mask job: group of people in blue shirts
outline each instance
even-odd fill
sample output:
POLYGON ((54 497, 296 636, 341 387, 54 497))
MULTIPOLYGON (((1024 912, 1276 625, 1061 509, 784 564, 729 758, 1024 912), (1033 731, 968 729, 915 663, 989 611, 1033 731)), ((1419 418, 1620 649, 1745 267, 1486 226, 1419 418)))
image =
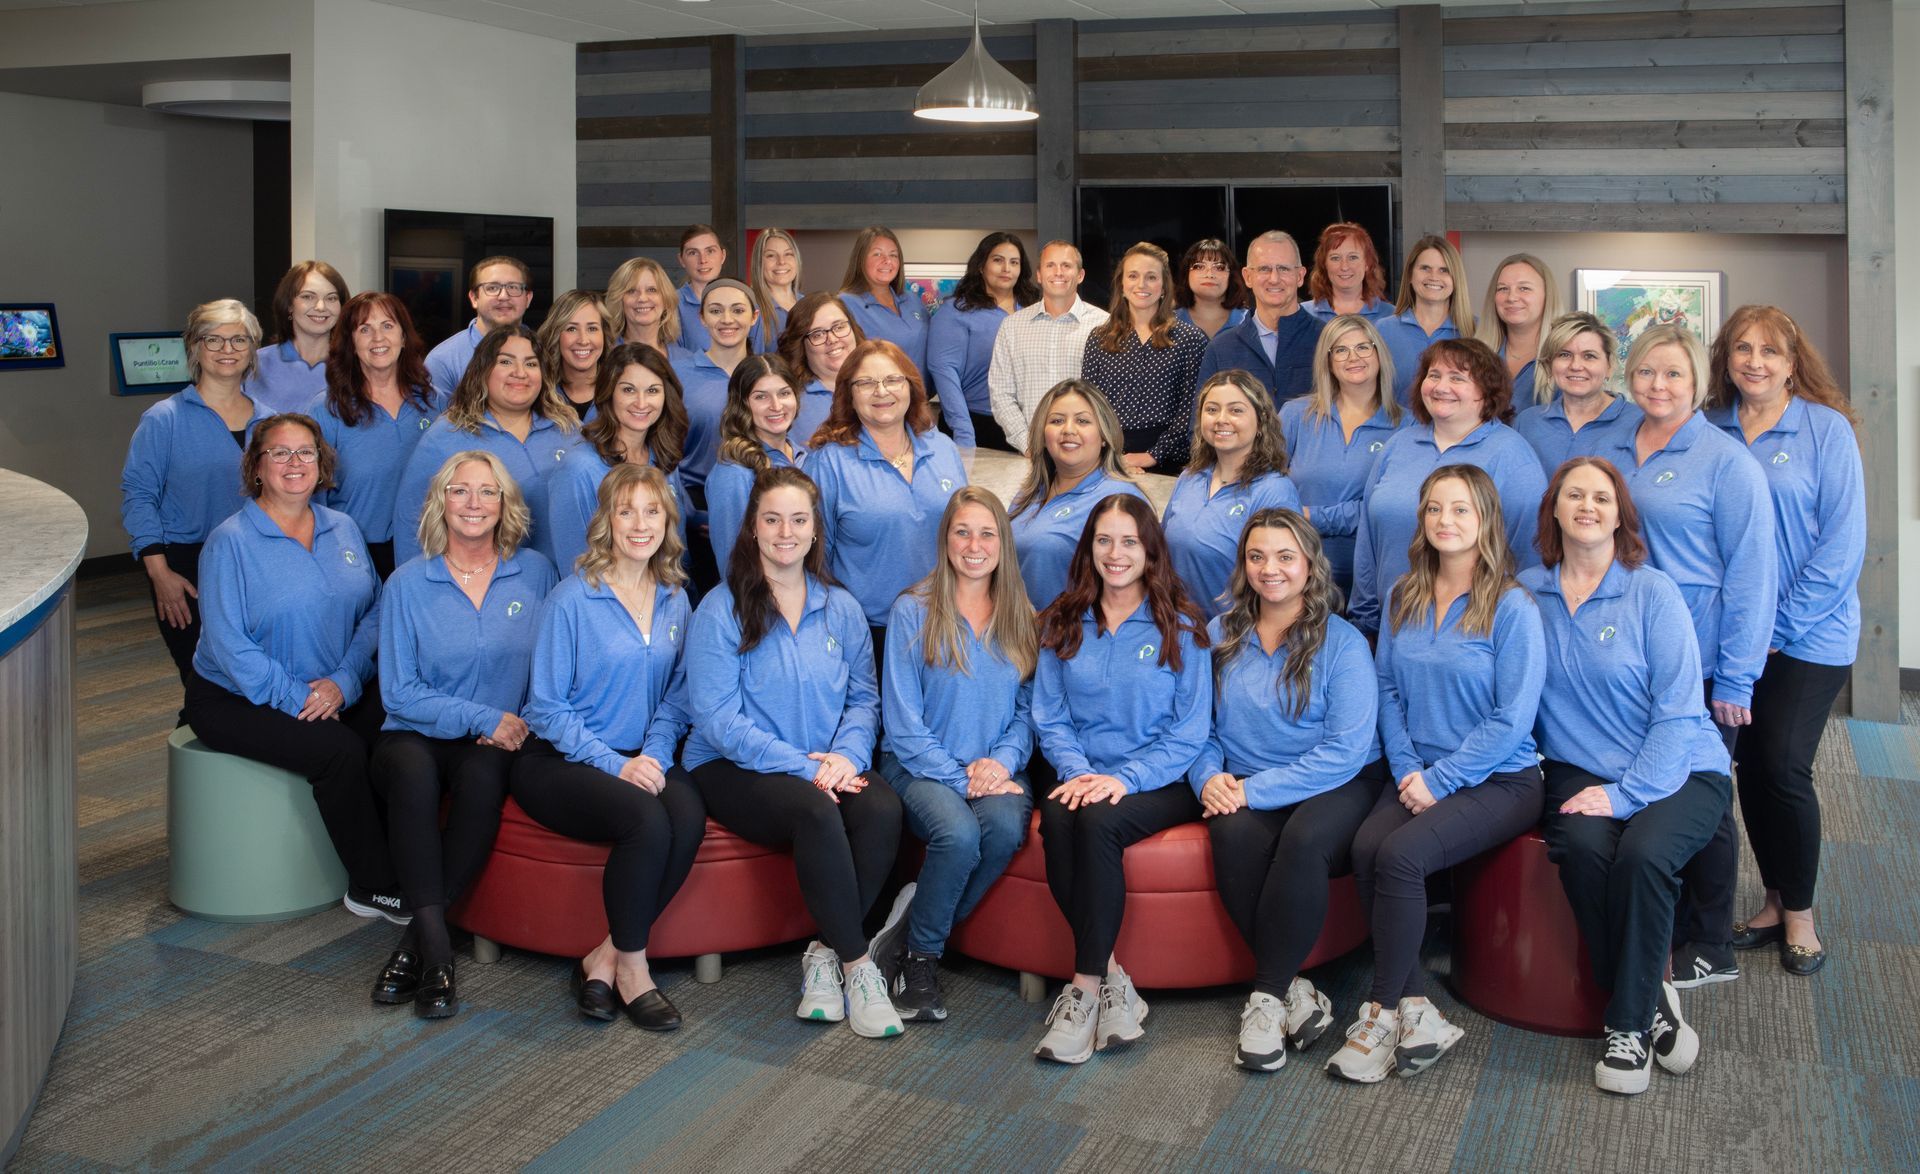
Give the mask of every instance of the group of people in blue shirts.
MULTIPOLYGON (((645 258, 621 266, 604 298, 563 298, 536 335, 518 322, 532 296, 524 264, 490 257, 470 274, 475 323, 429 352, 391 294, 348 294, 330 266, 296 265, 274 297, 281 342, 330 319, 319 383, 298 406, 265 380, 260 323, 236 300, 196 307, 185 330, 193 385, 143 414, 126 462, 123 517, 185 687, 184 719, 207 745, 304 774, 349 876, 348 908, 405 927, 371 994, 435 1019, 459 1008, 447 912, 487 859, 507 795, 556 833, 611 845, 604 892, 609 936, 575 967, 574 1000, 583 1016, 669 1031, 682 1020, 647 964, 649 927, 688 875, 709 817, 745 839, 788 848, 818 936, 804 951, 798 1015, 880 1038, 947 1015, 937 966, 953 926, 972 912, 1038 821, 1049 885, 1073 933, 1075 963, 1034 1052, 1070 1064, 1141 1038, 1149 1008, 1114 952, 1126 901, 1124 847, 1174 825, 1206 822, 1222 903, 1257 959, 1233 1062, 1272 1071, 1335 1025, 1333 1004, 1300 970, 1325 922, 1329 878, 1353 872, 1371 924, 1375 976, 1326 1069, 1361 1084, 1424 1071, 1462 1036, 1425 994, 1426 879, 1539 825, 1609 1001, 1597 1086, 1626 1094, 1694 1064, 1700 1046, 1676 990, 1737 978, 1734 950, 1776 945, 1783 968, 1809 976, 1827 961, 1812 918, 1820 832, 1812 759, 1858 640, 1865 487, 1847 402, 1813 343, 1776 307, 1741 306, 1707 348, 1678 325, 1641 329, 1625 356, 1626 396, 1611 389, 1620 340, 1591 314, 1559 314, 1546 266, 1526 255, 1502 263, 1488 297, 1494 331, 1472 329, 1457 252, 1440 237, 1415 244, 1394 314, 1365 230, 1336 224, 1316 252, 1304 386, 1269 384, 1283 363, 1271 302, 1308 276, 1285 234, 1263 234, 1238 274, 1260 363, 1202 370, 1179 425, 1187 451, 1162 513, 1148 501, 1137 442, 1103 386, 1073 371, 1031 397, 1024 482, 1009 504, 970 482, 964 448, 941 429, 923 355, 868 319, 910 317, 893 233, 862 233, 841 296, 801 293, 793 239, 769 232, 761 260, 784 284, 720 277, 717 235, 696 225, 684 243, 703 349, 688 350, 687 295, 645 258), (1734 760, 1743 815, 1766 891, 1761 907, 1735 925, 1734 760), (926 844, 925 864, 868 936, 905 829, 926 844)), ((1201 242, 1183 312, 1219 343, 1239 306, 1219 242, 1201 242)), ((967 280, 988 301, 1032 282, 1018 237, 992 234, 967 280)), ((1149 276, 1122 272, 1115 284, 1145 307, 1149 276)), ((299 344, 271 378, 307 376, 299 344)), ((963 412, 937 388, 950 431, 963 412)))

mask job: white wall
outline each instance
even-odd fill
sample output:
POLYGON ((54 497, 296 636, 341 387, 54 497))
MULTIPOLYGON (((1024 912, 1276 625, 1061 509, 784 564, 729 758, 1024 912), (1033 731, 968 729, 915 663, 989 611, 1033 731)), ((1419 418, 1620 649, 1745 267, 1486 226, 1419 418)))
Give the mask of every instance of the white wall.
POLYGON ((1895 79, 1896 299, 1901 311, 1897 316, 1896 378, 1899 431, 1897 440, 1898 472, 1895 485, 1871 487, 1876 491, 1895 491, 1899 505, 1900 618, 1900 661, 1903 666, 1920 666, 1920 431, 1920 312, 1920 80, 1911 64, 1920 57, 1920 8, 1896 5, 1893 10, 1895 79))
POLYGON ((0 93, 0 125, 8 126, 11 157, 40 163, 0 167, 0 206, 22 231, 9 234, 0 266, 0 300, 54 302, 67 362, 60 368, 0 373, 0 464, 57 486, 80 504, 90 521, 89 558, 127 551, 119 519, 121 465, 137 419, 154 397, 114 397, 107 334, 114 331, 180 330, 192 306, 222 296, 250 301, 252 278, 252 125, 166 116, 118 106, 0 93))
POLYGON ((294 101, 308 117, 296 117, 293 136, 295 209, 293 247, 296 257, 322 256, 338 266, 355 289, 381 284, 382 212, 386 207, 553 217, 556 289, 571 289, 576 277, 576 195, 573 44, 363 0, 325 0, 314 5, 310 56, 304 76, 300 57, 294 60, 294 101))

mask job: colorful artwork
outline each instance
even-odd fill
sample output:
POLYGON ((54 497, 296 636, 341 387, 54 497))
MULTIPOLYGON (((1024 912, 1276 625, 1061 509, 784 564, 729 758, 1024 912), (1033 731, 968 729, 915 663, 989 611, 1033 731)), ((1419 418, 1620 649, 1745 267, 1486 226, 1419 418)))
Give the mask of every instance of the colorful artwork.
POLYGON ((1613 330, 1621 343, 1615 366, 1615 387, 1625 387, 1625 357, 1637 337, 1652 326, 1677 325, 1688 330, 1710 347, 1722 319, 1724 274, 1710 271, 1628 271, 1581 269, 1575 271, 1577 306, 1597 316, 1613 330))
POLYGON ((949 299, 965 273, 965 264, 908 264, 904 276, 908 294, 918 299, 930 315, 949 299))
POLYGON ((53 304, 13 304, 0 306, 0 370, 64 366, 64 361, 53 304))

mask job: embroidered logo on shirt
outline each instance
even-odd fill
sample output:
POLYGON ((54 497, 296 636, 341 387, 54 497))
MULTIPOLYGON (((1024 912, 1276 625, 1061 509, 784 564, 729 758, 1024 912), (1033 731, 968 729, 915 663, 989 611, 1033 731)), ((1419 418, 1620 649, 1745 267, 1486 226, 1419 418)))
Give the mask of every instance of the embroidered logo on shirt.
POLYGON ((671 624, 667 634, 669 642, 672 643, 677 642, 678 629, 677 624, 671 624))
POLYGON ((1238 517, 1242 515, 1246 512, 1247 507, 1245 503, 1239 503, 1230 508, 1229 513, 1229 517, 1238 517))
POLYGON ((345 550, 343 553, 344 561, 349 565, 357 565, 357 560, 355 554, 352 550, 345 550))
POLYGON ((1788 463, 1790 459, 1789 454, 1784 451, 1779 451, 1771 458, 1771 463, 1777 465, 1782 465, 1788 463))
POLYGON ((1676 476, 1676 471, 1669 469, 1658 474, 1654 480, 1654 484, 1659 485, 1664 485, 1673 481, 1676 476))
POLYGON ((1056 509, 1052 515, 1056 520, 1063 520, 1071 516, 1074 508, 1070 505, 1064 505, 1056 509))
POLYGON ((1153 656, 1156 651, 1155 646, 1150 643, 1142 646, 1137 654, 1137 659, 1143 661, 1153 656))
POLYGON ((952 482, 950 478, 941 478, 939 482, 942 492, 950 493, 952 489, 952 482))
POLYGON ((566 449, 555 451, 555 458, 557 462, 563 461, 566 455, 566 449))
POLYGON ((509 617, 516 616, 522 610, 523 606, 522 601, 514 600, 507 606, 506 613, 509 617))
POLYGON ((827 651, 832 652, 837 651, 839 647, 839 643, 834 636, 828 635, 826 639, 826 647, 827 651))
POLYGON ((1369 445, 1368 450, 1369 453, 1378 453, 1384 449, 1384 442, 1376 440, 1369 445))
POLYGON ((1600 630, 1598 634, 1598 641, 1605 642, 1611 640, 1617 635, 1617 631, 1615 627, 1611 625, 1607 625, 1600 630))
POLYGON ((431 421, 423 417, 419 422, 419 430, 424 431, 429 429, 431 425, 431 421))

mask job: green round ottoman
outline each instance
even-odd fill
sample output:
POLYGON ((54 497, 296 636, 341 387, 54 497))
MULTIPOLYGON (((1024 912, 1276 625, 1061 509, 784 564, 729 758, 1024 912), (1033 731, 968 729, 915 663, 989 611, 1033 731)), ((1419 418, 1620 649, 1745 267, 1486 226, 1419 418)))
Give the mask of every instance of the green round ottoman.
POLYGON ((214 921, 243 922, 283 920, 317 912, 339 902, 346 890, 347 875, 333 848, 305 778, 251 759, 214 752, 199 741, 190 727, 181 726, 168 739, 168 823, 170 858, 169 898, 174 905, 192 916, 214 921))

